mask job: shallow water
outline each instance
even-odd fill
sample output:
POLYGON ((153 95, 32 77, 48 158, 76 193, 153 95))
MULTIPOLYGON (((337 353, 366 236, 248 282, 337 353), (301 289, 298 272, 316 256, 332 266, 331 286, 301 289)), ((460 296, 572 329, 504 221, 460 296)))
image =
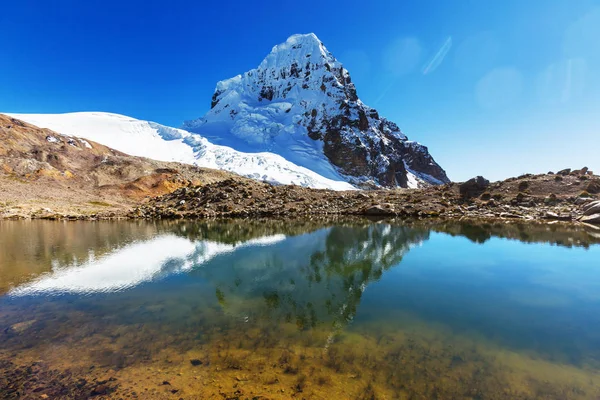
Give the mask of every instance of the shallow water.
POLYGON ((105 222, 0 222, 0 398, 103 398, 196 399, 313 398, 368 399, 600 399, 600 232, 549 225, 404 224, 400 222, 298 223, 268 221, 189 223, 105 222))

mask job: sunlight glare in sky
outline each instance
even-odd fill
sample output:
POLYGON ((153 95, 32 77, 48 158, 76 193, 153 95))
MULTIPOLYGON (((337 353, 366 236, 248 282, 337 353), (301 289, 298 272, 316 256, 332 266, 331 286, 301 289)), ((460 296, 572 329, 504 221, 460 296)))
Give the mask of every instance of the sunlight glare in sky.
POLYGON ((414 70, 420 62, 422 54, 422 47, 418 39, 414 38, 398 38, 385 48, 383 56, 383 64, 386 69, 394 75, 397 76, 408 74, 414 70))
POLYGON ((577 20, 566 30, 563 45, 563 52, 566 58, 584 58, 589 62, 596 62, 600 63, 600 7, 596 7, 577 20))
POLYGON ((494 33, 489 31, 483 31, 468 37, 461 42, 457 47, 454 53, 455 67, 463 73, 471 75, 483 74, 488 70, 494 67, 500 52, 500 42, 494 33))
POLYGON ((582 58, 577 59, 568 59, 559 61, 551 64, 540 73, 537 79, 537 94, 541 102, 550 105, 565 103, 579 99, 582 95, 584 91, 587 69, 587 63, 582 58))
POLYGON ((510 67, 496 68, 487 73, 477 84, 476 89, 476 99, 481 107, 489 110, 502 108, 517 100, 521 93, 523 85, 523 79, 522 75, 517 69, 510 67))
POLYGON ((439 67, 450 50, 452 46, 452 37, 449 36, 444 42, 443 44, 437 52, 429 61, 424 67, 422 73, 426 75, 432 72, 439 67))

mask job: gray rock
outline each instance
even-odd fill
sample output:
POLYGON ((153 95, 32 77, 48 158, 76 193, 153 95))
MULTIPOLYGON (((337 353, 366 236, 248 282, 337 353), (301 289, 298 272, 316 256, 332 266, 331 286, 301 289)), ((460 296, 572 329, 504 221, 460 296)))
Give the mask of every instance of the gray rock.
POLYGON ((557 220, 564 221, 568 221, 572 219, 571 215, 565 214, 557 214, 553 212, 546 212, 545 216, 543 217, 546 219, 557 220))
POLYGON ((600 201, 594 201, 583 206, 582 209, 584 213, 585 216, 589 215, 596 214, 600 213, 600 201))
POLYGON ((558 202, 557 196, 555 194, 551 194, 545 198, 544 201, 545 204, 554 204, 558 202))
POLYGON ((485 191, 485 189, 490 186, 490 181, 481 176, 476 177, 471 179, 459 185, 459 189, 460 193, 463 197, 474 197, 479 195, 485 191))
POLYGON ((376 205, 365 208, 363 212, 366 215, 376 216, 389 215, 394 215, 395 213, 393 207, 390 207, 392 206, 388 204, 384 204, 382 205, 376 205))
POLYGON ((575 199, 575 204, 578 205, 586 204, 594 200, 590 197, 579 197, 575 199))
POLYGON ((570 168, 566 168, 568 169, 564 169, 557 172, 558 175, 566 175, 570 174, 571 170, 570 168))
POLYGON ((501 219, 502 218, 515 218, 519 219, 520 218, 524 218, 520 215, 514 214, 512 213, 504 212, 500 214, 501 219))
POLYGON ((598 213, 596 214, 583 216, 580 220, 582 222, 593 224, 600 224, 600 213, 598 213))
POLYGON ((23 322, 17 323, 9 327, 4 330, 5 333, 14 334, 20 334, 26 331, 27 330, 37 322, 38 321, 34 319, 32 320, 25 321, 23 322))

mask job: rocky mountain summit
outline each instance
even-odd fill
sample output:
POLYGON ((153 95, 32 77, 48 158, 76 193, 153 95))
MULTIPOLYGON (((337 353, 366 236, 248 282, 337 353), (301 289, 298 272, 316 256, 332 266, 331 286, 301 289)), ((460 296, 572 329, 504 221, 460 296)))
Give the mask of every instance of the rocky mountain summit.
POLYGON ((409 140, 396 124, 380 116, 378 111, 366 105, 360 100, 349 73, 314 34, 292 35, 285 43, 276 46, 257 68, 218 83, 211 102, 211 110, 202 118, 186 122, 183 129, 198 133, 216 143, 232 146, 241 151, 270 151, 281 155, 292 162, 312 170, 328 178, 345 180, 359 187, 415 187, 440 184, 449 182, 446 172, 435 162, 425 146, 409 140))

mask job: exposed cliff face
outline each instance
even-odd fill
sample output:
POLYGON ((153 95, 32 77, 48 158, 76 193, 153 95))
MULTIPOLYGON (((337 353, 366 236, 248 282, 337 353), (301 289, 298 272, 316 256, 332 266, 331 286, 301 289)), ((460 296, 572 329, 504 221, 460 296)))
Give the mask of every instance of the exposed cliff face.
POLYGON ((395 123, 381 117, 377 111, 361 102, 349 73, 313 34, 291 36, 286 42, 275 47, 256 69, 218 83, 212 99, 211 109, 203 118, 185 123, 185 129, 199 133, 223 144, 243 146, 240 150, 271 151, 280 154, 291 161, 332 179, 344 179, 359 186, 410 187, 448 182, 445 172, 432 158, 426 147, 408 140, 395 123))

